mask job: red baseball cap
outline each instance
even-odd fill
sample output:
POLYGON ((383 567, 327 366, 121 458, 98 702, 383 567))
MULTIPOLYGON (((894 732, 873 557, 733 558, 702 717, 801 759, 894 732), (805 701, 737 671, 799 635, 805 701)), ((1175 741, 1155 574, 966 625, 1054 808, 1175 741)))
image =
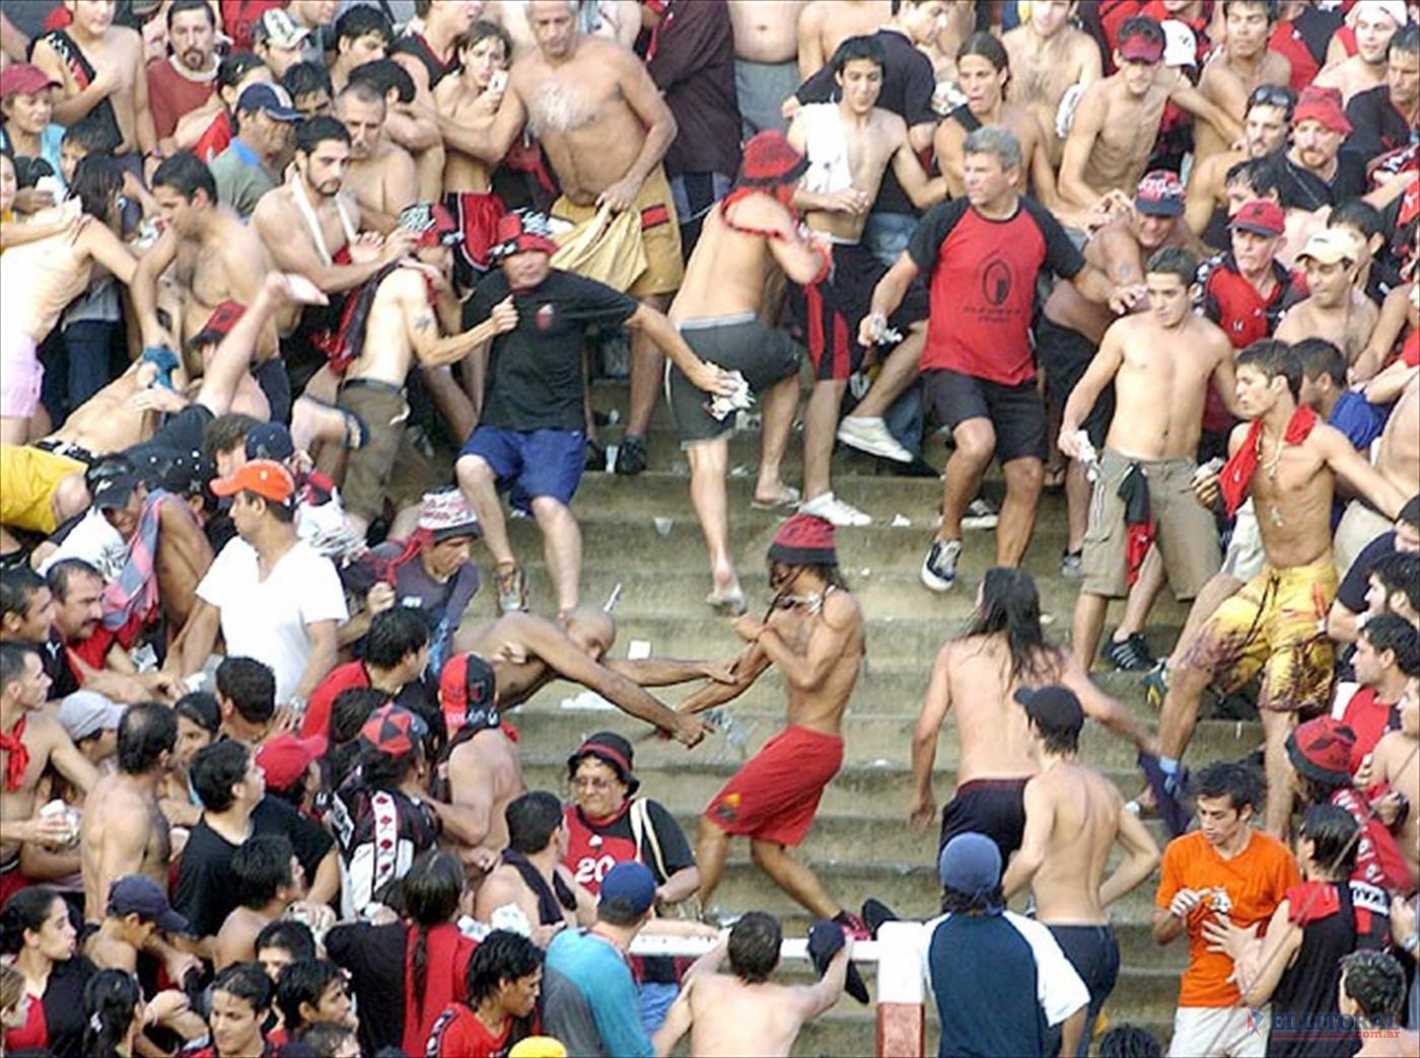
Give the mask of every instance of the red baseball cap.
POLYGON ((1285 213, 1279 205, 1268 200, 1255 199, 1246 202, 1230 220, 1229 227, 1239 229, 1268 237, 1281 236, 1285 231, 1285 213))
POLYGON ((519 211, 503 215, 498 221, 494 244, 489 251, 489 256, 496 259, 519 253, 533 251, 555 254, 559 247, 551 238, 547 219, 544 215, 530 211, 519 211))
POLYGON ((295 492, 295 483, 289 471, 279 463, 271 460, 253 460, 246 463, 231 476, 214 480, 211 484, 211 491, 218 496, 230 496, 242 491, 250 491, 268 500, 285 505, 291 505, 295 492))
POLYGON ((1136 33, 1121 41, 1118 46, 1118 52, 1123 60, 1156 64, 1163 59, 1166 44, 1161 27, 1157 37, 1147 33, 1136 33))
POLYGON ((303 739, 289 733, 284 733, 264 743, 257 751, 255 761, 264 771, 268 790, 286 791, 305 775, 311 763, 326 753, 328 743, 325 736, 318 735, 303 739))
POLYGON ((0 73, 0 99, 14 94, 32 95, 51 87, 60 87, 62 83, 54 79, 34 65, 27 63, 20 63, 5 67, 0 73))
POLYGON ((1326 87, 1309 86, 1302 91, 1291 122, 1294 128, 1306 120, 1315 120, 1328 130, 1349 136, 1353 128, 1344 111, 1342 94, 1339 89, 1326 87))

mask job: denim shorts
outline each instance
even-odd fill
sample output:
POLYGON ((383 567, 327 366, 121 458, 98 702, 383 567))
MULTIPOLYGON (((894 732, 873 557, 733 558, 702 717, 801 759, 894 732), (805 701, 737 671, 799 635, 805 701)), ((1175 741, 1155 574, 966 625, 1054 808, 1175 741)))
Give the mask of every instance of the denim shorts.
POLYGON ((579 484, 585 461, 585 432, 548 429, 518 431, 479 425, 463 445, 460 456, 471 455, 483 459, 496 475, 499 491, 508 491, 510 505, 527 513, 534 498, 550 497, 565 505, 569 504, 579 484))

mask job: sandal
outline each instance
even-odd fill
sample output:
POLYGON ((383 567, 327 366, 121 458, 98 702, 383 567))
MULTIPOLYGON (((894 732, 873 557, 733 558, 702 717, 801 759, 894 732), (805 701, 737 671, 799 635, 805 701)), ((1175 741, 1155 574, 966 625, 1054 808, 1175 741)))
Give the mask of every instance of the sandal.
POLYGON ((719 614, 723 616, 737 617, 746 612, 746 601, 742 590, 737 588, 732 591, 725 592, 713 591, 706 596, 705 602, 719 614))
POLYGON ((753 510, 770 511, 798 508, 801 498, 800 490, 791 486, 784 486, 778 497, 772 500, 751 499, 750 505, 753 510))

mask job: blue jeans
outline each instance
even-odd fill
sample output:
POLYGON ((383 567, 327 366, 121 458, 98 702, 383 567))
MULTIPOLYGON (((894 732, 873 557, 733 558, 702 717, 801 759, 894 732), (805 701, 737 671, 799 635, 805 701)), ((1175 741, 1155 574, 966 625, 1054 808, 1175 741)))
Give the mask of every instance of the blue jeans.
POLYGON ((891 268, 905 249, 918 223, 918 218, 911 214, 876 212, 869 214, 860 242, 885 266, 891 268))

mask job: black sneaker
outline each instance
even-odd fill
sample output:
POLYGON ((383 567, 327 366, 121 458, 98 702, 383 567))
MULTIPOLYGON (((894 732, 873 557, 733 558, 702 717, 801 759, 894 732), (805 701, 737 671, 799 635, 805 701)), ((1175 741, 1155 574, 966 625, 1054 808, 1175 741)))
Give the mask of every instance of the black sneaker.
POLYGON ((592 439, 588 439, 586 443, 584 463, 584 471, 589 472, 604 472, 606 468, 606 456, 604 446, 592 439))
POLYGON ((614 469, 616 474, 630 476, 638 475, 647 469, 647 453, 644 439, 634 435, 625 435, 619 445, 614 469))
POLYGON ((1156 666, 1156 660, 1152 655, 1143 636, 1137 633, 1132 633, 1123 641, 1110 641, 1104 652, 1104 657, 1120 671, 1146 672, 1156 666))

